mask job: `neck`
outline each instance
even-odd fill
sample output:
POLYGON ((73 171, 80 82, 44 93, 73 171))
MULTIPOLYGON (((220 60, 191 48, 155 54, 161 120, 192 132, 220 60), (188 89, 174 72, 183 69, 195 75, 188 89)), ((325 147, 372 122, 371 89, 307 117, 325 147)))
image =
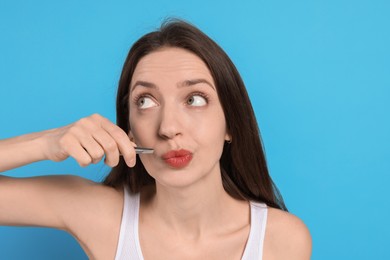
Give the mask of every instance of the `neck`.
POLYGON ((163 186, 157 183, 154 195, 150 200, 149 206, 147 207, 152 214, 159 217, 165 226, 179 235, 192 239, 196 239, 205 234, 212 232, 217 232, 219 228, 223 227, 223 230, 235 229, 238 223, 249 222, 249 216, 248 203, 244 201, 239 201, 234 199, 224 190, 220 173, 216 174, 210 174, 206 176, 204 180, 199 180, 197 184, 192 184, 187 187, 174 188, 163 186), (244 209, 247 209, 248 214, 242 214, 244 209))

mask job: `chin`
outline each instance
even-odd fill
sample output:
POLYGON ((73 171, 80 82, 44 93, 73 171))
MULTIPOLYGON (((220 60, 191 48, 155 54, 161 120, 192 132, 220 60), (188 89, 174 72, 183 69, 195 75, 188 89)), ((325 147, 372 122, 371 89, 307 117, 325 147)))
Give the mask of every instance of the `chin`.
POLYGON ((203 177, 201 176, 195 176, 192 171, 186 170, 182 170, 178 171, 161 171, 157 174, 150 175, 156 180, 156 185, 158 185, 162 186, 166 188, 181 189, 187 188, 193 185, 203 177))

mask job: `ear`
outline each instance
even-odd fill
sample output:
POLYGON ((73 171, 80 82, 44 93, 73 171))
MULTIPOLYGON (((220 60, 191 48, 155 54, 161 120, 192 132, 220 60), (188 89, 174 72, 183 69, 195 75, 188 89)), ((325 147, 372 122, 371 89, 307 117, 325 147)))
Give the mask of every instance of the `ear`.
POLYGON ((232 138, 230 134, 228 133, 226 133, 225 136, 225 141, 229 143, 233 142, 232 141, 232 138))

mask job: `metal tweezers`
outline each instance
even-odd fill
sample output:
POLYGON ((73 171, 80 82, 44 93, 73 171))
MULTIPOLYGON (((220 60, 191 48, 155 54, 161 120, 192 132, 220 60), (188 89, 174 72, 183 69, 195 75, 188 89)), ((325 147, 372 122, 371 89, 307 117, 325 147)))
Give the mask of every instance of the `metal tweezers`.
POLYGON ((150 154, 154 152, 154 149, 150 148, 136 147, 135 146, 135 150, 136 154, 150 154))

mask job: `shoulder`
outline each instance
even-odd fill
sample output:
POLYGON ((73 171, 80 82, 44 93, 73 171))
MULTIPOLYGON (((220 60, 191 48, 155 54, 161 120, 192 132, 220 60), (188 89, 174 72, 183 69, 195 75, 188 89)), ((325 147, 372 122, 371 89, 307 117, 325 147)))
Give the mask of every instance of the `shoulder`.
POLYGON ((90 257, 92 253, 108 257, 100 257, 103 259, 111 259, 116 247, 119 234, 123 205, 123 189, 118 190, 84 178, 72 175, 53 175, 49 176, 39 176, 27 178, 15 178, 0 176, 0 225, 33 226, 37 226, 50 227, 65 230, 74 236, 90 257), (8 214, 1 214, 4 210, 8 214))
POLYGON ((91 180, 81 177, 73 175, 64 175, 57 177, 57 181, 60 182, 60 186, 64 185, 64 188, 69 192, 75 192, 74 196, 78 196, 81 199, 92 201, 96 201, 103 202, 107 200, 123 200, 123 189, 116 189, 112 187, 107 186, 99 182, 95 182, 91 180))
POLYGON ((72 232, 80 228, 80 226, 99 221, 105 221, 105 219, 122 212, 123 192, 94 181, 74 175, 52 175, 50 176, 43 176, 21 179, 14 179, 15 185, 19 187, 18 191, 23 189, 25 198, 23 201, 30 201, 31 205, 35 212, 40 211, 37 209, 46 209, 46 213, 54 216, 58 220, 57 224, 51 225, 43 222, 41 226, 50 226, 66 230, 72 232))
POLYGON ((118 240, 122 215, 124 195, 123 189, 118 190, 77 176, 66 176, 64 179, 66 186, 64 194, 67 198, 65 202, 67 208, 62 208, 65 226, 65 230, 74 236, 88 255, 99 255, 110 256, 103 258, 107 259, 112 258, 115 251, 118 240))
POLYGON ((264 259, 310 259, 311 253, 312 242, 310 233, 306 225, 297 217, 290 213, 274 208, 268 208, 267 226, 266 229, 264 245, 264 259))
MULTIPOLYGON (((96 220, 110 218, 110 215, 121 213, 123 204, 123 189, 119 190, 104 185, 78 176, 66 175, 68 176, 58 176, 55 181, 58 182, 57 191, 61 193, 65 201, 63 202, 68 202, 69 208, 67 212, 72 212, 67 221, 72 221, 75 215, 81 214, 85 217, 92 217, 96 220)), ((93 220, 91 219, 87 221, 93 220)))
MULTIPOLYGON (((45 176, 30 178, 32 182, 36 182, 36 188, 47 192, 47 195, 53 196, 57 202, 71 202, 68 206, 85 205, 91 203, 96 206, 105 204, 106 202, 108 205, 115 201, 122 202, 123 190, 117 190, 111 187, 106 186, 101 183, 97 182, 75 175, 53 175, 51 176, 45 176), (109 200, 111 203, 107 203, 109 200)), ((90 211, 92 209, 88 207, 90 211)))

